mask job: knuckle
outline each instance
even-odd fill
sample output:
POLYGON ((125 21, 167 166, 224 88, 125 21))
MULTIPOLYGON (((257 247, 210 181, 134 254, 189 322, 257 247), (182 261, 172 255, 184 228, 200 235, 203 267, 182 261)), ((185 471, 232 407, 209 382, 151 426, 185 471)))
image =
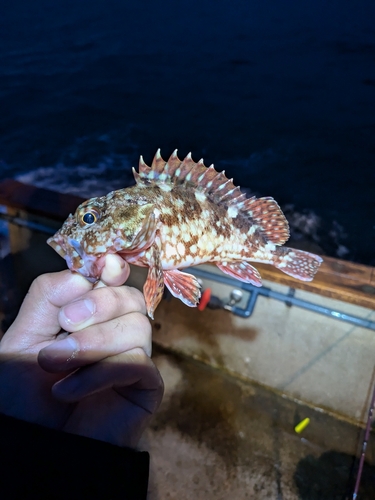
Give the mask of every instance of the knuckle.
POLYGON ((130 287, 126 287, 128 296, 133 303, 134 303, 135 309, 143 314, 147 313, 146 312, 146 308, 144 296, 142 292, 136 288, 130 287))
POLYGON ((38 276, 32 283, 29 289, 29 294, 42 294, 46 293, 51 290, 52 278, 50 274, 45 274, 38 276))
POLYGON ((133 312, 133 317, 137 327, 143 331, 149 334, 151 334, 151 326, 150 322, 146 316, 139 312, 133 312))
POLYGON ((136 339, 135 344, 143 349, 149 351, 151 342, 152 334, 152 329, 151 324, 147 317, 141 313, 137 312, 131 314, 131 328, 133 332, 132 336, 136 339))
POLYGON ((142 347, 134 347, 131 351, 132 356, 135 357, 144 362, 148 360, 149 357, 148 357, 146 353, 142 347))
POLYGON ((108 288, 103 288, 101 289, 102 293, 103 293, 107 295, 107 299, 111 304, 116 303, 114 304, 121 303, 123 300, 123 296, 121 292, 118 287, 106 287, 108 288))
POLYGON ((124 311, 124 313, 137 312, 144 312, 145 308, 143 294, 137 289, 124 286, 119 287, 108 287, 99 289, 101 294, 103 294, 105 298, 105 305, 106 309, 109 305, 112 309, 116 309, 118 311, 124 311))

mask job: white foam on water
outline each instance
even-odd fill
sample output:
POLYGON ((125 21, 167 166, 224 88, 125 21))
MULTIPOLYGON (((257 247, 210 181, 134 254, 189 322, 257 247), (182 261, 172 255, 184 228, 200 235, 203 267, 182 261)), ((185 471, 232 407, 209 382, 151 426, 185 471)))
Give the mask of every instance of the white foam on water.
POLYGON ((14 178, 23 183, 63 193, 76 194, 86 198, 103 195, 111 191, 123 188, 134 183, 133 177, 131 173, 131 164, 129 158, 125 156, 116 155, 116 167, 114 167, 114 159, 110 156, 103 157, 94 167, 86 164, 76 165, 71 165, 63 163, 59 163, 53 166, 44 167, 40 167, 19 175, 14 178))
POLYGON ((334 220, 330 221, 324 221, 312 210, 306 209, 302 211, 296 210, 294 204, 288 204, 281 207, 288 221, 290 229, 290 238, 295 242, 299 242, 303 241, 312 243, 317 245, 317 250, 319 254, 319 247, 324 251, 329 245, 331 255, 333 254, 339 258, 346 258, 350 253, 350 249, 342 243, 347 238, 347 234, 343 226, 334 220))

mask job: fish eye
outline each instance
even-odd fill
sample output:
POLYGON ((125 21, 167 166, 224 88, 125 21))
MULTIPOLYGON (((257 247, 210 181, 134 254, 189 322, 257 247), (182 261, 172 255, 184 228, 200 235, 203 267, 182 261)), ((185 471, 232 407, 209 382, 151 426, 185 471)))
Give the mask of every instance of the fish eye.
POLYGON ((98 221, 99 216, 98 212, 92 210, 84 213, 81 219, 84 225, 91 225, 98 221))
POLYGON ((86 224, 92 224, 96 221, 96 217, 92 212, 89 212, 85 213, 82 219, 86 224))

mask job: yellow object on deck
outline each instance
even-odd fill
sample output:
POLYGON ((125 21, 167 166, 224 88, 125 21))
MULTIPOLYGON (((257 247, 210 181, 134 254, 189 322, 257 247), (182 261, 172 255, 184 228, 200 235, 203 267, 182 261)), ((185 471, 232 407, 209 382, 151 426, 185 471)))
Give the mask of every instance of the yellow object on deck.
POLYGON ((300 433, 309 425, 310 421, 310 419, 308 418, 303 419, 300 423, 295 426, 295 432, 299 434, 300 433))

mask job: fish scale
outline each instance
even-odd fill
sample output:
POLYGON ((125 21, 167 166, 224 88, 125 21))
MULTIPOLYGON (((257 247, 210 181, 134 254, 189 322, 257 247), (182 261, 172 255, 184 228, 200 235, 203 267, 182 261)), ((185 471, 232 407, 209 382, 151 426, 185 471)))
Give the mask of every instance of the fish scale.
POLYGON ((189 266, 205 263, 213 263, 225 273, 237 279, 258 286, 262 284, 260 273, 249 262, 260 262, 273 265, 285 273, 298 279, 306 281, 312 280, 322 261, 320 256, 282 246, 289 237, 289 226, 279 206, 272 197, 249 198, 222 172, 217 172, 213 166, 206 167, 201 159, 196 164, 189 153, 181 162, 175 150, 167 162, 163 160, 158 149, 150 168, 140 156, 138 173, 133 169, 136 185, 131 187, 112 192, 105 196, 90 199, 79 206, 74 215, 70 214, 60 230, 47 241, 66 261, 70 269, 81 274, 94 283, 98 281, 105 263, 105 256, 110 253, 117 253, 129 263, 149 268, 144 290, 148 315, 153 318, 154 312, 162 297, 165 285, 175 297, 191 307, 197 306, 200 296, 200 287, 195 277, 179 270, 189 266))

